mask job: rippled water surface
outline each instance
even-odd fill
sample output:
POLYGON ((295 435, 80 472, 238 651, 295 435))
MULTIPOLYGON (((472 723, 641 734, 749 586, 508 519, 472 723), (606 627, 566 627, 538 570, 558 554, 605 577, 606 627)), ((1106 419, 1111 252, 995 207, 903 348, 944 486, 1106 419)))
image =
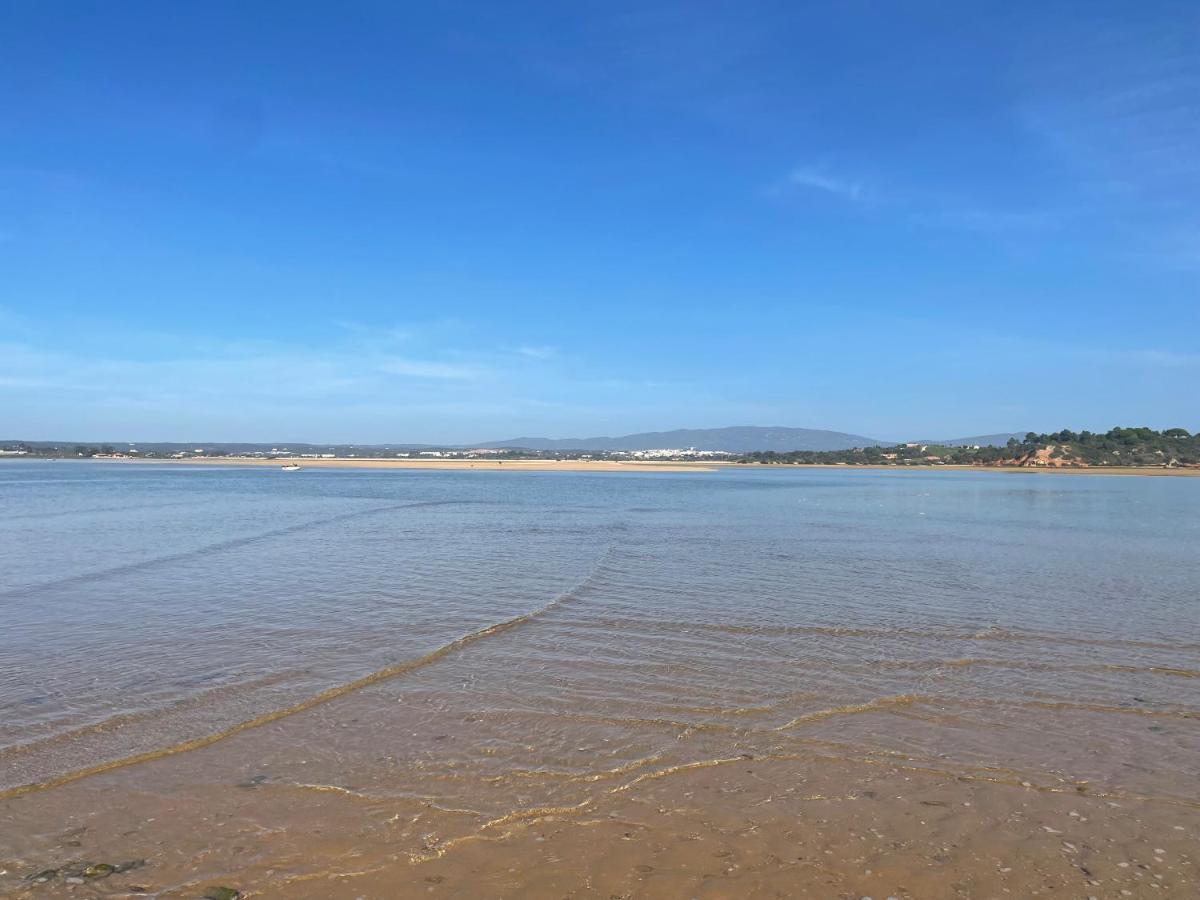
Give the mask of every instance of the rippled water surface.
MULTIPOLYGON (((753 745, 759 753, 818 746, 842 756, 893 755, 1027 777, 1076 779, 1157 795, 1190 797, 1200 755, 1200 479, 949 472, 730 469, 697 474, 224 469, 181 466, 19 461, 0 465, 0 789, 179 745, 310 704, 329 692, 380 724, 402 704, 408 769, 364 746, 397 747, 385 724, 329 742, 329 772, 354 758, 360 787, 416 793, 418 779, 532 773, 567 784, 658 762, 684 765, 753 745), (436 742, 470 721, 471 742, 436 742)), ((550 785, 546 796, 577 803, 576 794, 550 785)))

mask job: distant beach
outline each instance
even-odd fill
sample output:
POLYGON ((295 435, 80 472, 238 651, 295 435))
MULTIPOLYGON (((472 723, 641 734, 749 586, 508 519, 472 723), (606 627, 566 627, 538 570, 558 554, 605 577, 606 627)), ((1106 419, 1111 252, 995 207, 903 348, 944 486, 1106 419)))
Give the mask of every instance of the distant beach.
POLYGON ((490 460, 484 459, 347 458, 252 458, 231 456, 227 457, 197 457, 178 459, 108 459, 103 462, 199 465, 230 465, 280 467, 286 464, 298 464, 302 468, 469 470, 595 472, 634 472, 638 471, 681 472, 714 471, 713 463, 638 461, 523 459, 490 460))
POLYGON ((294 463, 306 468, 469 470, 617 472, 655 471, 662 472, 708 472, 731 468, 751 470, 776 469, 826 469, 844 471, 998 472, 1078 475, 1200 477, 1200 468, 1190 467, 1090 466, 1023 466, 1001 465, 975 466, 924 464, 887 465, 861 465, 814 463, 745 464, 731 461, 675 461, 548 459, 513 459, 497 460, 475 459, 357 458, 260 458, 211 456, 174 459, 150 459, 126 458, 97 460, 105 462, 198 465, 235 465, 276 467, 294 463))

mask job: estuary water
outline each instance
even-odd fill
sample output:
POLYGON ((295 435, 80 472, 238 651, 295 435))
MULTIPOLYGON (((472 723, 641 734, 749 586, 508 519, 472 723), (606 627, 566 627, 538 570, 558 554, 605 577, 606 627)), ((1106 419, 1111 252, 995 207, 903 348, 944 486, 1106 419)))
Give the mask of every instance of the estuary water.
MULTIPOLYGON (((745 728, 839 742, 853 752, 902 752, 967 764, 1112 782, 1151 793, 1192 794, 1200 757, 1194 724, 1200 713, 1200 479, 826 469, 731 468, 696 474, 306 470, 19 461, 0 466, 0 787, 8 789, 196 740, 376 678, 401 691, 420 665, 422 690, 498 717, 497 730, 536 734, 547 766, 575 766, 580 745, 603 740, 608 766, 628 765, 664 750, 662 728, 745 728), (466 638, 473 646, 453 660, 437 656, 466 638)), ((461 763, 503 768, 504 753, 461 763)))

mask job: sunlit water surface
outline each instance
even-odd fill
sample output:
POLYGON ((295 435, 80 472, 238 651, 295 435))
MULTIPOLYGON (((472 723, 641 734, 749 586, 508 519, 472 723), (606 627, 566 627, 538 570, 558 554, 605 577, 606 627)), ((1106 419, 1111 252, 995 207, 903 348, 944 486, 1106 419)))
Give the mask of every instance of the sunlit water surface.
POLYGON ((818 747, 844 757, 898 756, 1024 777, 1085 781, 1152 795, 1191 797, 1200 756, 1200 479, 949 472, 735 468, 696 474, 302 470, 19 461, 0 465, 0 789, 41 781, 87 767, 179 745, 310 701, 313 697, 381 672, 388 676, 344 696, 379 726, 330 743, 327 778, 356 758, 358 783, 379 791, 417 791, 420 778, 533 772, 567 779, 754 748, 818 747), (409 710, 406 752, 421 765, 398 771, 394 755, 363 751, 395 740, 382 723, 399 702, 409 710), (442 740, 466 721, 470 742, 442 740))

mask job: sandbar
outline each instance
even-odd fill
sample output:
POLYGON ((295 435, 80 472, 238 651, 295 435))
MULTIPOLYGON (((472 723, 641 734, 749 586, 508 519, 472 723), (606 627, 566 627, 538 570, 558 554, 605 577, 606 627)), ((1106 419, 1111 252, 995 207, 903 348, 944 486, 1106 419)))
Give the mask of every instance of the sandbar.
POLYGON ((102 460, 109 462, 134 463, 163 463, 193 465, 227 465, 279 467, 286 463, 298 463, 302 468, 401 469, 523 471, 595 472, 683 472, 714 471, 713 465, 682 462, 586 460, 518 459, 509 460, 463 459, 331 458, 315 459, 224 457, 197 457, 181 459, 139 459, 123 458, 102 460))

